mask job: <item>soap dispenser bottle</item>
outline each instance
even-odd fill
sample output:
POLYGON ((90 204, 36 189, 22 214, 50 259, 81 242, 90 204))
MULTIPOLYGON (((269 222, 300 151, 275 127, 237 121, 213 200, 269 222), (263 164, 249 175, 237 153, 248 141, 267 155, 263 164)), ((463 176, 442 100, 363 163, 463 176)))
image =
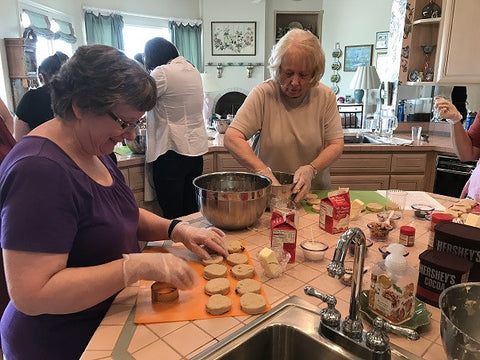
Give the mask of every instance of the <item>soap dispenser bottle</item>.
POLYGON ((375 264, 372 270, 369 294, 369 309, 386 320, 394 324, 400 324, 408 320, 413 317, 415 308, 415 286, 417 282, 418 272, 412 267, 408 265, 406 259, 403 255, 405 247, 402 244, 394 243, 386 247, 389 254, 386 259, 375 264))

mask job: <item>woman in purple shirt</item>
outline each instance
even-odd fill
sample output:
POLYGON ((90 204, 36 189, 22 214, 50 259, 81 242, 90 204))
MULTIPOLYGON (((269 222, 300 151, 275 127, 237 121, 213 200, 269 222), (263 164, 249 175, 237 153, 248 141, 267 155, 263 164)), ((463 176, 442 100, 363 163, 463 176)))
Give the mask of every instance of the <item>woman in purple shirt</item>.
POLYGON ((117 293, 126 286, 141 279, 171 282, 180 289, 192 288, 198 278, 186 262, 170 254, 139 253, 138 242, 171 238, 174 242, 181 242, 189 249, 205 259, 209 255, 198 245, 205 245, 226 256, 223 234, 219 229, 197 229, 175 220, 170 221, 138 208, 133 195, 121 173, 108 156, 118 141, 134 138, 137 121, 155 105, 156 87, 154 81, 141 66, 116 49, 101 45, 81 46, 51 83, 54 119, 37 127, 20 141, 8 154, 0 168, 0 239, 3 250, 7 283, 11 300, 4 313, 0 324, 2 347, 7 359, 78 359, 117 293))

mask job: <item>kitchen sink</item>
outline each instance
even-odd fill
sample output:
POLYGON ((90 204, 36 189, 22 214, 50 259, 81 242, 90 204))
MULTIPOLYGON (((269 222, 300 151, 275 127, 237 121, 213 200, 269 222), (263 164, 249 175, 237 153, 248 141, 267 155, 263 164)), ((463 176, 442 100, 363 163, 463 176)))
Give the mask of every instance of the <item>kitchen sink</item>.
MULTIPOLYGON (((274 359, 278 360, 311 359, 335 360, 348 359, 356 360, 372 358, 365 350, 355 346, 348 348, 348 344, 342 347, 318 333, 320 322, 320 308, 298 297, 293 296, 278 305, 268 312, 224 339, 195 356, 193 360, 209 359, 238 360, 236 359, 265 360, 274 359)), ((391 359, 420 359, 420 358, 398 347, 391 345, 391 359)))

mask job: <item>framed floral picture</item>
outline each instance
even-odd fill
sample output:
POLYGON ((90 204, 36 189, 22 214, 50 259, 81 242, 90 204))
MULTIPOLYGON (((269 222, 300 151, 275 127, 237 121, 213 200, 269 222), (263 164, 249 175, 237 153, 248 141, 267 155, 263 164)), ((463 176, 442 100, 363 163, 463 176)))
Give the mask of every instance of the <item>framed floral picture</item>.
POLYGON ((256 22, 211 22, 211 34, 212 56, 223 56, 221 55, 232 56, 239 55, 243 56, 256 55, 256 22))

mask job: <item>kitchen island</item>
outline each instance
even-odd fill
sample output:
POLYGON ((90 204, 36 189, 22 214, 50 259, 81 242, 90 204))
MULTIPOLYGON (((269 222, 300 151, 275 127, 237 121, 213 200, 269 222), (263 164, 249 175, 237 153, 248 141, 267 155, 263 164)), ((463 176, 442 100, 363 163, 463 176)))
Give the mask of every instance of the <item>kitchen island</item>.
MULTIPOLYGON (((430 135, 429 142, 422 142, 417 145, 406 146, 362 143, 363 144, 345 144, 343 154, 331 167, 332 188, 346 186, 356 190, 371 190, 393 188, 398 188, 406 190, 419 190, 432 192, 435 176, 436 158, 438 154, 449 155, 455 155, 449 135, 442 127, 439 132, 430 135)), ((156 201, 144 201, 144 194, 144 155, 117 155, 119 167, 132 190, 139 206, 158 213, 159 209, 156 201)), ((246 169, 238 163, 223 145, 223 134, 217 134, 209 142, 209 151, 204 156, 204 173, 224 171, 246 171, 246 169)), ((402 139, 410 139, 409 127, 402 132, 395 133, 395 137, 402 139)), ((431 126, 445 124, 430 123, 431 126)))
MULTIPOLYGON (((258 317, 247 315, 214 319, 134 325, 134 321, 137 286, 132 286, 123 290, 118 296, 91 340, 81 360, 102 359, 137 359, 145 360, 162 358, 163 360, 189 359, 258 317)), ((335 295, 338 301, 337 306, 343 317, 347 314, 350 297, 350 287, 343 285, 340 280, 329 277, 326 272, 326 267, 333 256, 335 246, 341 234, 329 234, 318 227, 319 215, 310 213, 300 207, 298 211, 299 221, 296 256, 296 261, 288 265, 283 275, 275 279, 266 278, 255 256, 260 249, 270 245, 270 231, 269 222, 271 213, 265 212, 258 222, 248 229, 236 231, 227 231, 226 240, 239 240, 244 243, 251 257, 268 298, 273 307, 294 294, 323 309, 325 305, 318 299, 306 296, 303 291, 304 286, 310 285, 322 292, 335 295), (320 240, 329 246, 324 259, 320 262, 305 261, 299 243, 313 237, 320 240)), ((440 309, 426 305, 432 316, 430 324, 419 328, 421 338, 415 342, 389 333, 391 342, 425 359, 447 360, 440 337, 440 309)), ((405 210, 403 217, 389 236, 389 242, 398 242, 400 225, 409 225, 416 228, 415 245, 408 248, 409 254, 407 258, 410 265, 418 268, 418 255, 426 249, 429 237, 430 221, 415 219, 412 210, 405 210)), ((350 226, 356 226, 362 229, 368 237, 367 223, 377 219, 376 214, 363 214, 350 222, 350 226)), ((375 242, 367 251, 365 265, 370 266, 381 259, 381 254, 378 249, 382 242, 375 242)), ((183 218, 194 226, 203 227, 210 225, 199 212, 183 218)), ((434 194, 429 194, 443 206, 449 206, 456 199, 434 194)), ((362 289, 369 289, 370 270, 365 274, 362 289)), ((365 328, 370 330, 370 323, 363 318, 365 328)))

